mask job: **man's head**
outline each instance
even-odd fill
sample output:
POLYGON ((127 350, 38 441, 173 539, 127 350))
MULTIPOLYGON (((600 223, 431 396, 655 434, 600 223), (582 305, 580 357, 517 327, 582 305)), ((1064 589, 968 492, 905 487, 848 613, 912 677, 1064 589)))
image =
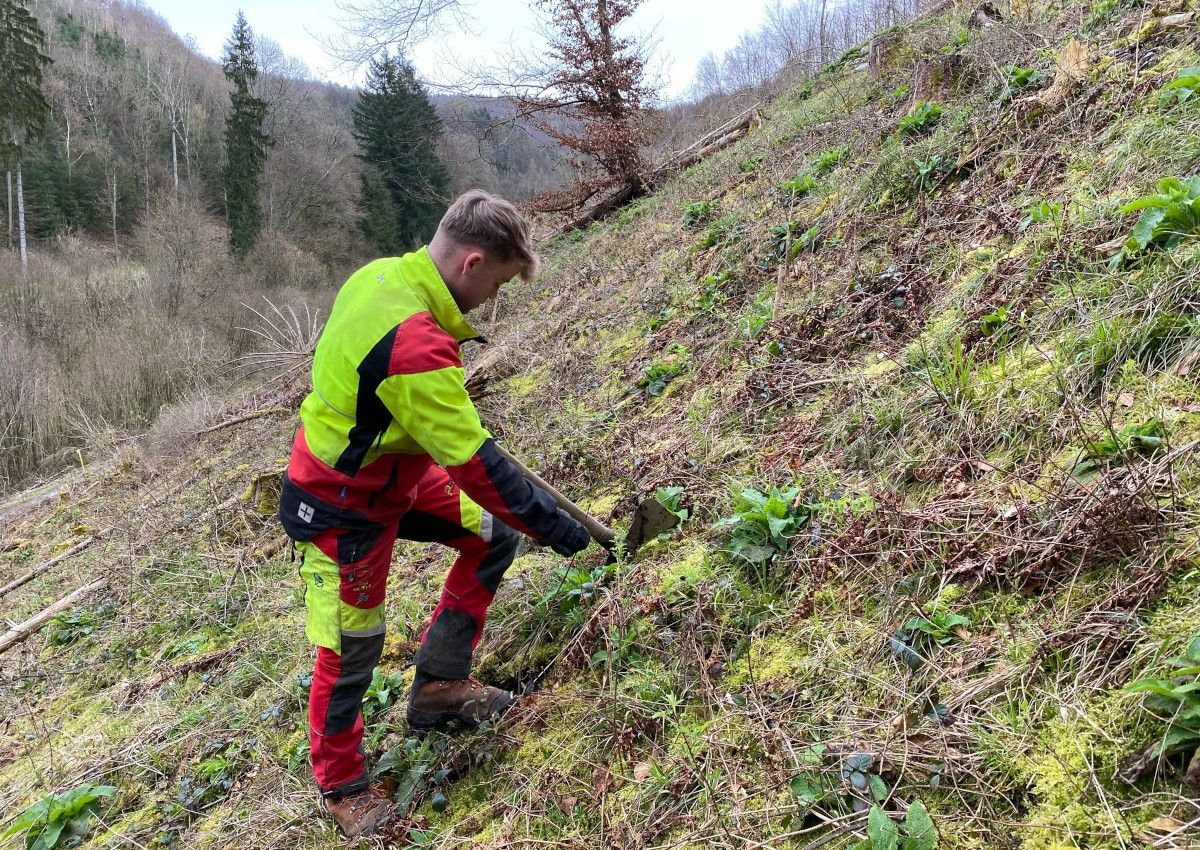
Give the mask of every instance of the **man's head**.
POLYGON ((429 246, 429 254, 460 310, 465 314, 497 293, 500 285, 518 275, 527 281, 537 275, 539 259, 530 246, 530 225, 511 203, 480 190, 471 190, 459 197, 445 213, 429 246))

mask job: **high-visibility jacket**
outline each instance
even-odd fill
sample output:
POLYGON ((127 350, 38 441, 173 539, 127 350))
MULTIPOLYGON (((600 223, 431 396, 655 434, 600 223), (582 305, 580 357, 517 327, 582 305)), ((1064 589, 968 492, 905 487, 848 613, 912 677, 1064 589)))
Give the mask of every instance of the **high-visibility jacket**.
POLYGON ((380 259, 358 270, 341 288, 315 352, 312 376, 313 389, 301 406, 302 426, 296 436, 285 487, 293 486, 332 510, 314 512, 306 501, 295 516, 280 516, 293 539, 307 539, 322 529, 304 527, 316 519, 328 525, 352 514, 370 522, 387 521, 373 510, 380 495, 388 492, 389 514, 412 493, 430 464, 440 464, 472 501, 508 525, 535 538, 553 542, 575 525, 545 492, 527 482, 513 465, 500 456, 466 391, 459 343, 479 337, 459 310, 425 248, 401 257, 380 259))

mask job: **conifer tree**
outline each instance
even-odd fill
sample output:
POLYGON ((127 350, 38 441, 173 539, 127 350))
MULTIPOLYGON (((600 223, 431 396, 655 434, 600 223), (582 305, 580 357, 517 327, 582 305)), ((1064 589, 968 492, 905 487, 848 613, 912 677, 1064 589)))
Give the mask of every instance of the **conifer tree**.
POLYGON ((231 107, 226 119, 225 133, 226 163, 222 178, 225 194, 230 250, 235 256, 244 257, 253 245, 261 228, 262 218, 259 200, 259 180, 266 161, 267 151, 274 141, 262 130, 268 107, 267 102, 250 94, 250 86, 256 81, 258 72, 252 32, 240 10, 233 32, 225 47, 224 74, 234 87, 230 93, 231 107))
POLYGON ((21 0, 0 0, 0 159, 7 170, 15 167, 20 251, 23 276, 26 282, 26 298, 29 294, 21 159, 26 143, 41 136, 51 111, 41 88, 44 71, 51 61, 46 53, 47 39, 37 20, 25 7, 21 0))
POLYGON ((364 215, 360 225, 365 235, 373 239, 386 255, 415 248, 431 237, 445 209, 451 179, 437 152, 437 144, 442 132, 442 124, 410 65, 385 53, 381 59, 371 61, 366 84, 352 110, 355 134, 361 150, 359 157, 365 164, 362 179, 364 215))

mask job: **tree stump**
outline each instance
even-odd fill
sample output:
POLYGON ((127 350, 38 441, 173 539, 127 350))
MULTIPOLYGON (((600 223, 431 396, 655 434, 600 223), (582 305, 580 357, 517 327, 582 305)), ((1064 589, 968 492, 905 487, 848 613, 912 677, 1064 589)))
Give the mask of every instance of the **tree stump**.
POLYGON ((911 99, 909 105, 909 109, 924 101, 934 101, 943 99, 968 75, 970 65, 964 56, 953 55, 943 57, 925 58, 918 61, 914 70, 912 83, 910 87, 911 99))
POLYGON ((968 29, 981 29, 988 28, 1003 20, 1002 15, 989 0, 984 0, 972 13, 967 23, 968 29))
POLYGON ((889 62, 901 40, 901 36, 898 32, 878 35, 870 40, 868 51, 868 65, 869 73, 873 76, 878 76, 886 70, 889 62))

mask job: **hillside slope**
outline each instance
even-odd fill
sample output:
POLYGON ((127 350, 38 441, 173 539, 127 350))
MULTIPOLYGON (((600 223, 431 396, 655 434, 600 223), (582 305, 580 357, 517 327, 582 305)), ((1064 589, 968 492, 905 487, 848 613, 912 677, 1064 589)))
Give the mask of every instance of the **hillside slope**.
MULTIPOLYGON (((637 498, 658 498, 688 516, 679 530, 608 568, 597 551, 566 563, 536 548, 521 555, 501 587, 477 658, 481 675, 530 693, 494 730, 416 739, 403 736, 403 673, 450 559, 436 547, 400 546, 389 591, 392 628, 381 673, 366 702, 369 748, 413 819, 396 838, 427 846, 732 847, 928 847, 957 848, 1189 847, 1200 841, 1195 687, 1174 676, 1200 662, 1195 486, 1200 419, 1193 374, 1198 355, 1199 211, 1179 189, 1165 228, 1121 208, 1167 179, 1200 173, 1200 102, 1166 86, 1199 62, 1195 2, 1137 6, 1106 0, 1091 6, 1017 6, 981 29, 966 6, 885 34, 767 109, 763 127, 613 219, 550 246, 542 278, 509 294, 476 377, 484 418, 511 449, 594 513, 619 525, 637 498), (1176 699, 1124 689, 1143 677, 1176 699), (1132 231, 1147 244, 1113 260, 1132 231)), ((336 841, 333 826, 317 817, 305 763, 304 700, 311 659, 302 637, 301 587, 272 517, 272 484, 286 454, 304 384, 280 381, 232 400, 204 422, 230 425, 182 442, 163 420, 155 454, 122 453, 109 471, 85 470, 60 499, 6 517, 0 581, 9 582, 104 530, 105 535, 0 599, 16 622, 99 577, 105 584, 5 657, 0 694, 0 806, 6 823, 47 793, 107 782, 88 847, 305 847, 336 841)))

